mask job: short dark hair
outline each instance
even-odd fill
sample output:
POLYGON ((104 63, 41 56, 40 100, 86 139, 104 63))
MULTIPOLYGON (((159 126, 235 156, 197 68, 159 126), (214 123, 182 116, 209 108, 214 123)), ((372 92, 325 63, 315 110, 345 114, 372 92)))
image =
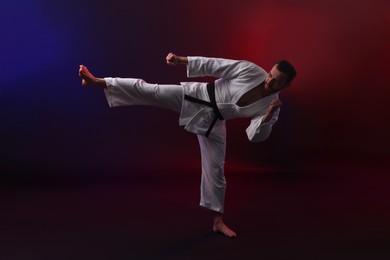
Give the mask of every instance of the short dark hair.
POLYGON ((295 77, 297 72, 296 71, 292 64, 289 61, 285 60, 280 60, 276 63, 277 65, 277 69, 281 72, 287 75, 288 79, 289 80, 285 83, 287 84, 291 82, 295 77))

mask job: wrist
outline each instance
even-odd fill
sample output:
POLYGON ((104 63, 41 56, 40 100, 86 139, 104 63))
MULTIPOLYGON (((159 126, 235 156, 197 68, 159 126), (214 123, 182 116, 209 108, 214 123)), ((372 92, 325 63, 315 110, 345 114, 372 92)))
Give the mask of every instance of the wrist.
POLYGON ((266 123, 270 121, 271 117, 269 113, 265 115, 262 120, 262 123, 266 123))
POLYGON ((188 58, 185 56, 180 56, 179 59, 178 63, 181 64, 183 64, 187 65, 188 63, 188 58))

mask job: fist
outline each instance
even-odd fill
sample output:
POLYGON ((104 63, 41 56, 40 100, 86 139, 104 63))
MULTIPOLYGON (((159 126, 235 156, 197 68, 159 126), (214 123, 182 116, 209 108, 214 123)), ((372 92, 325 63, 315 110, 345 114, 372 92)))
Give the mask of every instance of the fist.
POLYGON ((282 103, 278 98, 276 98, 272 100, 269 107, 269 111, 273 112, 277 110, 277 109, 281 107, 282 103))
POLYGON ((169 53, 166 58, 166 61, 168 65, 175 65, 179 63, 179 56, 175 55, 177 54, 169 53))

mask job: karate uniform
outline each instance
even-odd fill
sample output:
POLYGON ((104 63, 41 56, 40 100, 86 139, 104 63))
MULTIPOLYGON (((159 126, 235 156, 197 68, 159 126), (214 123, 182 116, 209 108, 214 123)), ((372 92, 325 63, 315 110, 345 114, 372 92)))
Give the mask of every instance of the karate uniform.
MULTIPOLYGON (((208 137, 205 136, 215 116, 213 108, 208 106, 192 102, 183 97, 187 96, 206 101, 211 101, 207 92, 207 83, 197 82, 181 82, 181 85, 168 85, 150 84, 140 79, 105 78, 107 86, 105 90, 106 97, 110 107, 130 105, 151 105, 170 109, 180 113, 179 122, 187 131, 197 134, 201 152, 202 168, 200 205, 211 210, 223 213, 224 209, 224 198, 226 186, 226 181, 224 175, 224 164, 226 148, 226 128, 224 120, 217 120, 208 137)), ((278 120, 279 108, 267 123, 262 123, 272 100, 278 97, 278 93, 272 94, 244 107, 236 105, 241 96, 265 80, 267 73, 257 65, 247 61, 241 61, 217 58, 195 57, 188 57, 187 77, 199 77, 210 76, 218 78, 215 82, 215 97, 218 109, 225 120, 248 117, 252 118, 251 122, 246 131, 249 140, 253 142, 263 141, 269 136, 273 124, 278 120)))

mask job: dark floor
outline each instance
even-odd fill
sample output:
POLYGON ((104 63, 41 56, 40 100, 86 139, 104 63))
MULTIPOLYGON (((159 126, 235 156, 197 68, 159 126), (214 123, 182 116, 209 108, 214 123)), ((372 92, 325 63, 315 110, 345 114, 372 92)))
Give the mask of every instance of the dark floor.
POLYGON ((240 236, 235 240, 211 232, 212 219, 208 211, 198 207, 199 177, 195 170, 191 173, 145 173, 138 178, 102 177, 96 178, 92 176, 80 178, 67 176, 46 179, 42 176, 24 181, 10 179, 3 181, 0 200, 1 205, 0 226, 0 260, 43 259, 334 259, 390 259, 390 204, 389 177, 384 169, 327 164, 304 172, 273 171, 269 170, 241 172, 227 171, 228 183, 225 220, 240 236))

